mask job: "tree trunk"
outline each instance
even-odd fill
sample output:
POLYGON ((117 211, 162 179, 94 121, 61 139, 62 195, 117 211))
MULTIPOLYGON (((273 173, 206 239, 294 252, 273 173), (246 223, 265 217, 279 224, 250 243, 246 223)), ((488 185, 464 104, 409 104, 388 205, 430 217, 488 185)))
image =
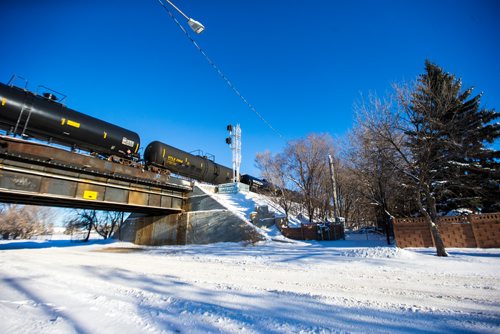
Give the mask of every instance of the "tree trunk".
POLYGON ((307 205, 307 209, 309 217, 309 222, 312 223, 313 221, 314 211, 314 207, 312 203, 311 199, 309 199, 307 205))
POLYGON ((92 229, 93 224, 92 221, 89 225, 88 231, 86 237, 83 241, 84 242, 88 242, 89 238, 90 238, 90 234, 92 229))
POLYGON ((430 224, 431 231, 434 242, 436 247, 437 255, 438 256, 447 257, 448 255, 446 251, 444 243, 442 240, 440 233, 436 224, 435 223, 431 221, 430 224))
POLYGON ((88 242, 89 238, 90 238, 90 234, 96 218, 96 211, 94 210, 88 214, 92 216, 88 218, 90 218, 89 221, 88 232, 86 238, 82 241, 87 242, 88 242))
MULTIPOLYGON (((281 200, 278 200, 278 202, 283 208, 285 212, 285 215, 288 221, 289 213, 289 209, 288 200, 286 196, 285 192, 283 188, 279 187, 279 191, 281 194, 281 200)), ((279 196, 278 194, 278 198, 280 198, 279 196)))
POLYGON ((115 228, 116 224, 116 220, 113 220, 111 224, 110 230, 108 232, 105 238, 106 239, 110 238, 115 228))
MULTIPOLYGON (((428 209, 433 213, 434 219, 424 207, 421 201, 421 195, 419 190, 417 190, 417 203, 419 207, 420 212, 422 213, 426 220, 429 226, 434 242, 436 248, 437 256, 447 257, 448 255, 445 248, 444 242, 443 242, 438 228, 435 221, 437 217, 434 215, 436 212, 435 206, 428 209)), ((435 204, 435 199, 431 195, 428 187, 424 186, 424 190, 427 200, 428 205, 431 204, 435 204)))
POLYGON ((440 232, 436 224, 437 223, 437 219, 436 198, 432 195, 428 185, 426 183, 424 189, 427 201, 427 205, 429 209, 430 213, 430 221, 431 219, 430 225, 431 231, 434 241, 436 247, 437 255, 445 257, 449 255, 446 252, 444 243, 442 240, 440 232))
MULTIPOLYGON (((388 214, 387 210, 384 210, 384 224, 386 236, 386 240, 388 245, 392 244, 391 243, 391 226, 392 216, 388 214)), ((385 207, 385 204, 384 205, 385 207)))

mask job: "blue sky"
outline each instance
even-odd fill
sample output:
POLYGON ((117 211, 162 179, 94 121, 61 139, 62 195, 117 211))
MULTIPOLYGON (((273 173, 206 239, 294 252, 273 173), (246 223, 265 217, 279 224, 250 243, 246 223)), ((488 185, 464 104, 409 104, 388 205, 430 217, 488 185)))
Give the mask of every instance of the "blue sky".
POLYGON ((498 80, 500 73, 500 1, 335 1, 193 0, 173 1, 184 11, 207 27, 202 35, 191 34, 195 39, 249 101, 286 139, 281 139, 260 120, 228 87, 168 16, 156 0, 102 1, 87 0, 51 1, 18 0, 0 2, 1 21, 0 81, 6 83, 13 73, 29 79, 31 89, 44 85, 66 94, 69 107, 135 131, 141 136, 143 148, 152 140, 160 140, 186 151, 199 149, 214 154, 217 162, 231 167, 231 153, 225 142, 227 124, 240 123, 243 131, 243 151, 242 172, 258 175, 254 163, 255 153, 267 150, 279 152, 288 140, 303 137, 310 133, 330 133, 334 138, 345 134, 353 124, 353 103, 363 94, 374 91, 382 95, 390 90, 391 83, 412 80, 422 73, 426 57, 462 79, 465 86, 476 86, 476 92, 484 91, 483 106, 499 109, 500 103, 498 80))

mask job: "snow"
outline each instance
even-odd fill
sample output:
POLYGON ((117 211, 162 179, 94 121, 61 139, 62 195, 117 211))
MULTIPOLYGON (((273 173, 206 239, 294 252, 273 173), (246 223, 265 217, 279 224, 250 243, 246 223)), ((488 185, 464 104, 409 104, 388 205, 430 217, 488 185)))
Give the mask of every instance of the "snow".
MULTIPOLYGON (((254 212, 257 206, 268 206, 270 212, 275 212, 275 217, 285 217, 285 213, 279 204, 271 200, 270 197, 252 192, 245 192, 245 191, 234 194, 221 194, 208 191, 203 187, 199 188, 213 198, 226 208, 248 221, 250 220, 250 213, 254 212)), ((289 220, 289 227, 300 226, 301 223, 306 223, 306 219, 302 221, 298 218, 290 215, 289 220)))
MULTIPOLYGON (((276 227, 258 230, 268 239, 254 245, 246 243, 226 243, 203 245, 147 247, 126 243, 93 239, 89 243, 75 242, 70 236, 58 235, 34 240, 0 241, 0 333, 323 333, 466 333, 471 332, 498 333, 500 322, 500 249, 448 249, 450 258, 437 258, 434 249, 402 249, 385 245, 384 237, 372 234, 348 234, 345 240, 322 242, 292 241, 282 236, 276 227)), ((265 196, 249 192, 227 195, 210 193, 206 188, 207 193, 228 209, 248 221, 256 206, 266 205, 279 216, 285 215, 280 207, 265 196)), ((300 220, 293 218, 292 224, 300 224, 300 220)))
MULTIPOLYGON (((264 227, 260 228, 252 224, 250 220, 250 214, 256 211, 256 207, 264 206, 268 207, 269 212, 274 212, 275 217, 285 217, 285 213, 281 206, 275 202, 270 197, 263 195, 248 191, 243 191, 233 194, 226 194, 214 193, 209 186, 202 185, 200 189, 217 201, 221 205, 241 218, 247 221, 251 226, 257 230, 260 235, 267 239, 276 241, 293 242, 282 235, 278 228, 274 225, 268 228, 264 227)), ((288 226, 293 227, 298 227, 302 224, 310 223, 305 219, 301 219, 291 215, 288 218, 288 226)))
POLYGON ((500 249, 449 249, 450 258, 436 258, 434 249, 401 249, 384 245, 383 240, 366 240, 366 236, 351 234, 344 241, 318 242, 264 242, 256 244, 223 243, 208 245, 141 247, 129 243, 96 241, 86 244, 69 240, 53 240, 0 241, 0 333, 346 333, 463 333, 467 332, 498 333, 500 322, 500 249))
POLYGON ((447 216, 458 216, 469 215, 475 213, 471 210, 466 208, 460 208, 449 211, 446 215, 447 216))

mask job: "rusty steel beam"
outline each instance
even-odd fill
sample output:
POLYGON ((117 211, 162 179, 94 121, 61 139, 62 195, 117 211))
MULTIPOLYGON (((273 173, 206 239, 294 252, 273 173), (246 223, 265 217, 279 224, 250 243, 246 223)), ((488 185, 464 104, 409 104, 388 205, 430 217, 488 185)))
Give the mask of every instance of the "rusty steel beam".
POLYGON ((132 166, 125 166, 112 162, 43 145, 10 138, 0 137, 0 202, 97 209, 149 213, 177 213, 182 211, 186 202, 186 193, 191 190, 190 183, 186 181, 151 172, 132 166))
POLYGON ((111 179, 103 179, 87 178, 56 174, 31 169, 32 166, 14 166, 5 165, 5 160, 0 163, 0 201, 11 203, 17 203, 72 207, 98 208, 102 210, 119 207, 128 212, 181 212, 185 201, 184 193, 178 190, 171 190, 154 187, 122 182, 118 183, 111 179))
POLYGON ((145 184, 155 184, 160 186, 177 187, 181 189, 191 188, 186 181, 174 177, 170 177, 167 173, 160 173, 143 169, 143 166, 135 162, 130 162, 131 166, 120 161, 105 160, 93 155, 72 152, 59 148, 36 142, 28 141, 7 136, 0 136, 0 157, 4 157, 11 160, 28 161, 32 162, 40 166, 53 166, 58 169, 70 170, 99 176, 145 184))

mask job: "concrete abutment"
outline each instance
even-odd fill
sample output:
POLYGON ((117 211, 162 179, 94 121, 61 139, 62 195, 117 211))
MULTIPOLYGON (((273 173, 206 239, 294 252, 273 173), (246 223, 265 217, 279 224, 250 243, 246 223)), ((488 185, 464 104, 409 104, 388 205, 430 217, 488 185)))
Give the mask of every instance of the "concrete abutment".
POLYGON ((159 215, 152 215, 133 213, 123 224, 117 236, 120 240, 142 245, 171 245, 204 244, 223 242, 255 242, 265 239, 253 225, 239 216, 228 210, 204 191, 195 186, 188 197, 187 210, 179 214, 159 215))

